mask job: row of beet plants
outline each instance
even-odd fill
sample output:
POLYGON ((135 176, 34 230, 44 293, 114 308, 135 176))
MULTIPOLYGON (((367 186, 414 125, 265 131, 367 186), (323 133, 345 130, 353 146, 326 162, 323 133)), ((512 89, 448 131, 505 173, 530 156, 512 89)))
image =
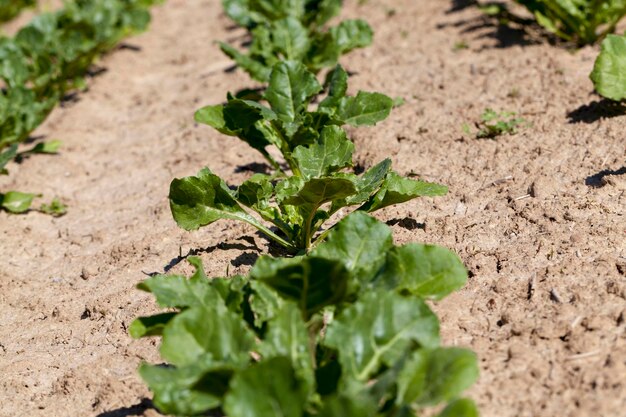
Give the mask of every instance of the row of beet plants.
MULTIPOLYGON (((229 136, 237 137, 259 152, 271 167, 269 174, 256 174, 235 188, 206 168, 193 176, 172 181, 169 198, 174 220, 187 231, 224 219, 247 222, 284 249, 285 257, 260 256, 247 275, 208 279, 198 258, 188 258, 197 271, 190 277, 157 274, 141 283, 138 288, 152 293, 165 312, 133 321, 129 331, 133 337, 160 336, 163 365, 142 364, 139 372, 154 394, 154 403, 161 412, 180 416, 219 415, 234 417, 316 416, 323 417, 365 417, 435 415, 442 417, 477 417, 475 404, 461 395, 479 376, 476 355, 467 349, 440 346, 439 321, 426 301, 439 300, 465 285, 468 273, 456 254, 439 246, 418 244, 394 245, 390 228, 367 213, 421 196, 440 196, 448 191, 444 186, 404 177, 391 169, 391 160, 385 159, 358 175, 352 170, 354 146, 343 126, 371 126, 387 117, 393 106, 391 98, 379 93, 363 92, 347 95, 347 72, 335 62, 346 49, 339 48, 333 60, 329 60, 324 85, 315 76, 322 67, 311 67, 310 61, 274 51, 300 41, 300 32, 287 30, 282 25, 301 26, 310 43, 319 38, 343 39, 334 33, 351 23, 328 29, 325 23, 340 11, 341 0, 224 0, 227 13, 249 30, 253 46, 258 36, 271 40, 263 45, 277 61, 259 60, 259 67, 271 64, 263 93, 247 91, 228 95, 225 103, 199 109, 195 119, 229 136)), ((237 56, 256 60, 251 51, 237 56)), ((235 59, 239 66, 248 71, 249 67, 235 59)))
MULTIPOLYGON (((89 69, 97 58, 114 47, 125 37, 145 30, 150 20, 149 7, 161 0, 79 0, 65 3, 60 11, 41 13, 12 37, 0 37, 0 80, 3 86, 0 96, 0 174, 7 174, 5 167, 10 161, 30 153, 55 153, 59 142, 43 143, 23 152, 18 152, 18 144, 24 142, 68 92, 82 88, 89 69)), ((28 210, 36 194, 9 191, 0 194, 0 208, 15 213, 20 213, 28 210)))

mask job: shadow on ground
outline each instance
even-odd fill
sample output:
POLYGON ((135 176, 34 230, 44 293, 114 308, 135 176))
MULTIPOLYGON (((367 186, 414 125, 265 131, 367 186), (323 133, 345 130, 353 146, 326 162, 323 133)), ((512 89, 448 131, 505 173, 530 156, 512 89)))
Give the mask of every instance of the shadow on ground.
POLYGON ((606 99, 600 99, 602 100, 592 102, 588 104, 585 104, 567 114, 569 123, 593 123, 601 119, 621 116, 626 115, 626 106, 620 103, 606 99))

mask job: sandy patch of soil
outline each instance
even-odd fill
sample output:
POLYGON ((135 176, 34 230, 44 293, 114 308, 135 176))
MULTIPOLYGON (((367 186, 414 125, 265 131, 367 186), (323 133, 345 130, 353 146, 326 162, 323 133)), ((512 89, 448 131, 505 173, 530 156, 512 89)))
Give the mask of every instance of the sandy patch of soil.
MULTIPOLYGON (((365 17, 376 30, 375 46, 352 53, 344 62, 352 73, 351 88, 380 91, 407 101, 375 128, 354 130, 358 161, 366 167, 390 155, 397 170, 449 185, 452 192, 444 198, 424 199, 385 210, 378 217, 393 224, 397 242, 418 241, 443 244, 459 252, 472 274, 466 288, 435 306, 441 316, 445 343, 473 347, 481 360, 481 378, 469 394, 478 401, 484 417, 587 416, 619 417, 626 407, 626 116, 605 117, 608 106, 599 100, 588 77, 598 50, 592 46, 575 52, 526 40, 521 34, 486 25, 474 9, 451 10, 450 2, 438 0, 371 0, 361 7, 349 3, 345 15, 365 17), (463 134, 461 124, 476 121, 486 107, 517 112, 533 124, 516 135, 478 141, 463 134), (462 40, 469 48, 454 48, 462 40)), ((166 200, 170 179, 196 172, 205 165, 236 184, 251 174, 239 168, 261 160, 254 151, 193 122, 193 113, 199 106, 222 101, 227 91, 254 86, 243 72, 223 72, 230 65, 213 41, 241 39, 243 31, 231 30, 217 0, 171 0, 156 9, 150 31, 126 42, 134 47, 117 50, 97 64, 108 70, 89 81, 89 90, 56 110, 36 134, 61 139, 65 145, 60 156, 38 156, 8 167, 13 175, 0 179, 0 187, 60 196, 69 206, 69 213, 58 220, 35 212, 20 217, 0 213, 0 371, 0 416, 158 416, 146 399, 150 395, 135 372, 140 360, 158 361, 155 340, 132 341, 125 330, 134 317, 157 310, 149 296, 133 288, 148 273, 173 265, 178 255, 198 248, 210 274, 245 272, 268 244, 248 227, 225 221, 191 234, 178 229, 171 218, 166 200)), ((186 272, 189 268, 180 262, 171 271, 186 272)))

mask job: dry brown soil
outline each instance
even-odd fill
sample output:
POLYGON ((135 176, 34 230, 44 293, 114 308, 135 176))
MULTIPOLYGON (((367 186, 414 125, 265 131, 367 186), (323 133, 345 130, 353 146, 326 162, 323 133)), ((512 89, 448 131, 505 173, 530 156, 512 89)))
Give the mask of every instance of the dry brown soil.
MULTIPOLYGON (((344 59, 354 89, 380 91, 406 100, 386 121, 373 128, 353 130, 359 164, 368 166, 389 155, 400 173, 413 172, 426 179, 447 184, 452 191, 444 198, 420 200, 383 211, 377 217, 391 222, 398 242, 417 241, 443 244, 459 252, 472 274, 466 288, 435 306, 441 317, 445 343, 472 347, 480 357, 481 377, 468 394, 477 400, 484 417, 618 417, 626 415, 626 117, 599 100, 588 78, 598 47, 573 51, 486 24, 475 9, 451 10, 451 2, 440 0, 371 0, 360 6, 349 1, 344 15, 367 18, 376 31, 375 44, 344 59), (462 132, 461 125, 477 120, 486 107, 517 112, 531 123, 517 135, 479 141, 462 132)), ((202 105, 221 102, 227 91, 254 86, 243 72, 223 72, 230 65, 213 41, 241 41, 242 30, 232 30, 217 0, 171 0, 156 9, 150 31, 127 42, 134 47, 117 50, 98 63, 107 71, 89 81, 89 90, 56 110, 35 134, 64 140, 59 156, 38 156, 10 166, 11 176, 0 179, 0 189, 42 192, 46 199, 59 195, 69 206, 69 214, 57 219, 35 212, 15 217, 0 212, 0 416, 155 416, 147 391, 135 372, 140 360, 158 361, 156 341, 131 341, 126 328, 134 317, 157 310, 150 296, 133 288, 148 273, 161 271, 182 252, 206 248, 202 255, 210 274, 243 273, 268 244, 249 227, 223 221, 192 234, 177 229, 167 206, 167 189, 172 177, 192 174, 205 165, 235 184, 251 174, 238 168, 261 160, 254 151, 193 122, 193 112, 202 105)), ((173 267, 173 272, 187 272, 184 262, 173 267)))

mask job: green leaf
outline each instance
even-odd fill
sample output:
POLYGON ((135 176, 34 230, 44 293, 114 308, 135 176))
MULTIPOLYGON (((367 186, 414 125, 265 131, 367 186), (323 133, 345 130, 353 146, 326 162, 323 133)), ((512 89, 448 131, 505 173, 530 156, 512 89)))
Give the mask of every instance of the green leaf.
POLYGON ((284 305, 287 302, 281 296, 281 295, 272 288, 259 281, 252 281, 250 284, 252 294, 250 298, 250 307, 254 315, 253 322, 256 327, 260 328, 267 322, 277 316, 278 312, 282 310, 284 305))
POLYGON ((176 316, 177 312, 169 312, 146 317, 140 317, 134 320, 129 327, 129 333, 133 338, 137 339, 142 337, 162 335, 163 328, 172 318, 176 316))
POLYGON ((388 206, 405 202, 418 197, 429 196, 427 197, 440 196, 447 194, 448 188, 438 184, 405 178, 392 171, 386 175, 387 176, 379 191, 370 198, 360 209, 368 212, 372 212, 388 206))
POLYGON ((376 278, 376 285, 382 285, 391 290, 406 291, 417 296, 439 300, 454 291, 463 287, 467 279, 467 271, 458 256, 450 250, 438 246, 411 243, 400 247, 395 247, 388 251, 384 265, 376 278))
POLYGON ((318 143, 308 146, 297 146, 293 153, 293 157, 298 163, 302 176, 306 179, 315 178, 330 174, 341 169, 352 165, 352 155, 354 151, 354 144, 348 139, 344 130, 337 126, 326 126, 322 131, 318 143))
POLYGON ((28 211, 31 205, 34 198, 39 195, 33 194, 25 193, 14 191, 9 191, 4 194, 0 194, 0 207, 12 213, 18 214, 28 211))
POLYGON ((227 309, 222 300, 218 299, 213 305, 193 306, 176 315, 163 329, 163 339, 160 350, 163 358, 170 363, 179 366, 191 366, 200 358, 208 355, 215 363, 239 365, 245 364, 249 359, 249 353, 255 343, 255 336, 242 318, 227 309))
POLYGON ((259 346, 259 352, 265 360, 274 357, 284 356, 289 358, 296 371, 302 380, 306 382, 309 390, 314 390, 315 379, 312 360, 312 356, 309 345, 310 343, 306 324, 302 318, 302 314, 297 305, 291 302, 287 302, 274 318, 268 324, 268 330, 264 337, 263 343, 259 346))
POLYGON ((359 177, 355 182, 357 193, 347 199, 345 205, 352 205, 361 204, 365 202, 381 187, 391 168, 391 159, 386 159, 367 170, 363 175, 359 177))
POLYGON ((273 111, 277 114, 278 118, 286 122, 291 122, 295 121, 297 115, 305 111, 310 100, 323 89, 313 74, 307 70, 305 66, 299 62, 293 61, 285 61, 279 63, 274 66, 271 73, 268 87, 266 91, 265 96, 273 111))
POLYGON ((272 288, 284 298, 296 302, 306 320, 324 307, 336 303, 345 297, 347 289, 347 283, 350 275, 344 266, 342 262, 317 257, 293 258, 272 258, 265 256, 259 258, 250 272, 250 276, 254 279, 262 282, 272 288))
POLYGON ((322 408, 316 417, 374 417, 378 407, 374 400, 363 392, 358 394, 342 394, 325 397, 323 403, 322 408))
POLYGON ((293 17, 286 18, 273 22, 272 29, 272 35, 274 42, 274 48, 282 55, 285 60, 301 61, 308 51, 310 44, 308 33, 306 29, 299 20, 293 17))
POLYGON ((416 343, 425 348, 435 348, 439 342, 439 324, 436 316, 422 300, 414 297, 405 297, 394 292, 384 291, 374 291, 362 295, 357 302, 340 312, 328 327, 324 344, 339 351, 339 359, 345 377, 353 377, 362 382, 367 381, 379 371, 383 365, 393 366, 395 362, 403 358, 408 350, 416 343))
POLYGON ((364 21, 360 19, 354 20, 344 20, 337 26, 330 29, 330 31, 336 43, 342 54, 357 48, 365 47, 371 45, 373 38, 373 32, 370 26, 364 21))
POLYGON ((45 204, 45 203, 40 206, 38 210, 43 213, 50 215, 54 217, 61 217, 67 213, 67 206, 57 198, 54 198, 49 204, 45 204))
POLYGON ((354 126, 371 126, 388 117, 393 106, 393 100, 384 94, 359 91, 355 97, 345 97, 339 101, 335 117, 344 123, 354 126))
POLYGON ((321 243, 312 251, 311 255, 342 262, 354 277, 362 281, 371 279, 385 259, 386 252, 393 247, 393 242, 390 228, 385 224, 362 212, 353 212, 338 223, 329 234, 325 241, 321 243))
POLYGON ((31 149, 25 152, 29 153, 50 154, 56 154, 63 143, 59 140, 53 140, 51 141, 38 143, 31 149))
POLYGON ((468 388, 477 380, 479 371, 476 356, 473 352, 465 349, 455 348, 439 348, 432 350, 422 349, 414 353, 410 360, 404 364, 398 376, 398 391, 397 404, 418 402, 422 406, 439 404, 455 398, 468 388))
POLYGON ((601 45, 601 51, 595 63, 594 69, 590 76, 595 86, 597 92, 602 96, 611 100, 620 101, 626 99, 626 36, 608 35, 601 45))
POLYGON ((224 410, 226 415, 233 417, 299 417, 303 415, 303 411, 307 403, 309 393, 306 384, 297 374, 288 358, 284 357, 276 357, 252 366, 236 374, 230 384, 230 389, 224 400, 224 410), (267 376, 271 375, 270 381, 267 376))
POLYGON ((176 415, 200 415, 221 405, 222 399, 228 389, 229 382, 234 372, 234 368, 228 365, 214 364, 210 359, 202 358, 192 365, 184 367, 178 367, 142 364, 139 370, 140 375, 154 393, 153 403, 161 412, 176 415))
POLYGON ((283 204, 298 206, 298 208, 309 212, 309 208, 316 209, 323 204, 331 201, 337 199, 345 198, 355 193, 356 189, 353 183, 347 179, 331 177, 326 177, 322 178, 313 178, 307 181, 301 189, 294 195, 284 200, 283 204))
POLYGON ((186 230, 194 230, 214 222, 220 219, 227 219, 244 221, 262 230, 266 228, 243 209, 234 198, 234 194, 218 176, 212 173, 207 167, 199 172, 197 176, 186 177, 181 179, 174 179, 171 184, 169 197, 171 210, 175 220, 179 226, 186 230))
POLYGON ((437 417, 479 417, 479 413, 477 408, 475 404, 472 400, 463 398, 455 400, 450 403, 446 407, 442 412, 437 415, 437 417))
POLYGON ((17 154, 17 148, 18 148, 17 144, 13 144, 5 151, 1 153, 0 154, 0 175, 4 175, 8 174, 8 172, 5 168, 5 167, 10 161, 14 159, 17 154))

